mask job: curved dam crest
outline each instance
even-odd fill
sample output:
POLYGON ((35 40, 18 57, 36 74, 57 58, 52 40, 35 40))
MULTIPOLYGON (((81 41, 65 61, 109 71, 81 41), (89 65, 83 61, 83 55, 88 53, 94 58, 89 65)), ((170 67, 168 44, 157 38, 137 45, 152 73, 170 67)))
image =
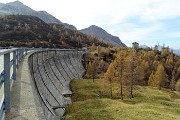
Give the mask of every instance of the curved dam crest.
POLYGON ((48 120, 56 120, 65 119, 64 115, 66 107, 70 104, 71 104, 71 99, 70 97, 72 93, 69 86, 71 80, 77 78, 81 78, 83 75, 85 71, 81 61, 82 60, 82 56, 85 52, 76 50, 63 51, 54 50, 50 51, 41 51, 33 53, 28 57, 29 66, 32 78, 38 94, 40 103, 45 117, 48 120))

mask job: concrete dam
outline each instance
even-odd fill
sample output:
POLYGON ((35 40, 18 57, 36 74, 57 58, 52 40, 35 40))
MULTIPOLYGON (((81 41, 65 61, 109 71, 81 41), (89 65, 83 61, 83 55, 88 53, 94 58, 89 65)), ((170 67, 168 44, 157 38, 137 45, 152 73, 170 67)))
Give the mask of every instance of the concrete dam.
POLYGON ((70 104, 71 104, 71 99, 70 97, 72 93, 69 86, 71 80, 76 78, 79 79, 81 78, 84 72, 85 71, 81 62, 83 52, 74 50, 75 51, 46 51, 36 52, 29 56, 29 64, 31 72, 32 77, 34 81, 39 97, 40 103, 46 119, 49 120, 57 119, 61 119, 65 118, 63 116, 65 112, 65 108, 70 104))
MULTIPOLYGON (((70 89, 70 81, 74 79, 80 79, 83 75, 85 71, 82 62, 82 57, 85 52, 81 50, 69 49, 57 49, 53 50, 49 49, 48 50, 43 50, 30 51, 22 57, 17 70, 16 80, 13 80, 11 89, 10 93, 11 100, 10 98, 9 108, 4 108, 5 102, 2 103, 2 110, 6 111, 1 113, 1 118, 4 120, 8 120, 10 119, 15 120, 19 119, 40 120, 58 120, 67 119, 64 115, 66 109, 68 105, 72 103, 71 98, 72 93, 70 89)), ((3 100, 6 101, 6 96, 3 100)))

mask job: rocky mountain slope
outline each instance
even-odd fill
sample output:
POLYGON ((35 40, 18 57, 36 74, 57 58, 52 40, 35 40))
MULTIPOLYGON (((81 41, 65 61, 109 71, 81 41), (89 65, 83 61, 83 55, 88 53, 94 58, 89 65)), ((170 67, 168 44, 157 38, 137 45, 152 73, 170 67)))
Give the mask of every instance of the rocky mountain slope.
POLYGON ((66 24, 68 23, 63 23, 59 20, 50 14, 45 11, 36 11, 25 5, 19 1, 16 1, 12 2, 5 4, 0 3, 0 16, 5 15, 18 15, 16 14, 24 15, 28 15, 35 16, 43 20, 44 22, 49 23, 54 23, 63 25, 66 28, 76 30, 76 29, 77 28, 72 25, 66 24))
POLYGON ((97 38, 90 36, 84 34, 76 30, 73 30, 65 28, 64 27, 63 25, 53 23, 49 24, 38 18, 39 17, 24 15, 8 15, 6 16, 0 17, 0 46, 9 47, 7 46, 27 47, 44 47, 73 48, 80 48, 84 46, 91 46, 94 42, 96 45, 100 45, 108 48, 108 44, 101 42, 97 38))
POLYGON ((93 25, 89 27, 81 30, 82 33, 95 36, 99 38, 102 38, 102 41, 104 41, 113 45, 118 46, 125 46, 123 47, 127 46, 123 43, 121 41, 119 38, 120 37, 114 36, 112 35, 107 32, 101 28, 97 26, 93 25))
MULTIPOLYGON (((24 27, 21 28, 26 29, 27 29, 27 25, 27 21, 26 18, 33 20, 35 18, 31 19, 34 15, 35 16, 39 18, 44 22, 48 25, 52 27, 53 25, 51 24, 57 24, 56 27, 61 26, 58 28, 68 31, 67 29, 69 29, 69 31, 72 31, 79 34, 85 33, 89 40, 90 39, 96 39, 97 42, 101 41, 101 43, 108 44, 115 46, 125 46, 127 45, 123 44, 119 38, 115 36, 111 35, 101 28, 94 25, 88 28, 84 29, 79 32, 73 25, 70 25, 66 23, 63 23, 59 20, 45 11, 36 11, 27 6, 22 3, 18 1, 14 1, 16 2, 5 3, 7 4, 0 3, 0 16, 2 19, 3 20, 7 18, 7 19, 8 21, 13 22, 10 20, 8 20, 9 18, 14 20, 17 16, 20 21, 26 20, 24 21, 26 21, 26 28, 24 27), (16 16, 7 17, 3 17, 6 15, 14 15, 16 16), (25 16, 20 16, 20 15, 24 15, 25 16), (30 18, 27 17, 30 16, 30 18)), ((13 36, 18 34, 14 34, 19 32, 15 31, 20 28, 18 27, 22 25, 17 25, 15 24, 19 24, 20 23, 13 24, 15 23, 11 24, 8 23, 6 26, 5 24, 4 30, 9 29, 9 24, 11 27, 14 30, 13 33, 9 31, 4 33, 5 34, 0 35, 0 40, 5 37, 6 38, 2 40, 7 40, 11 39, 12 36, 11 35, 17 40, 22 40, 17 37, 21 35, 15 36, 13 36), (10 25, 15 25, 13 26, 10 25)), ((44 36, 45 35, 42 31, 41 34, 37 33, 41 28, 37 31, 34 27, 30 27, 29 30, 34 31, 33 36, 30 37, 31 34, 32 35, 32 33, 29 34, 27 38, 29 38, 29 40, 34 39, 42 40, 42 36, 44 36), (37 39, 37 36, 41 36, 39 37, 37 39)), ((46 32, 46 37, 49 32, 52 32, 51 30, 45 30, 45 28, 42 28, 43 30, 48 31, 48 33, 46 32)), ((54 36, 53 35, 53 39, 55 39, 58 37, 54 36)), ((36 22, 34 26, 39 26, 36 22)), ((23 31, 19 34, 23 34, 21 33, 26 32, 28 31, 23 31)), ((42 25, 42 22, 40 22, 40 25, 42 25)), ((20 37, 23 39, 26 37, 20 37)), ((29 25, 31 26, 33 24, 28 24, 29 25)), ((1 30, 4 28, 0 28, 1 30)), ((75 39, 76 37, 72 38, 75 39)), ((52 33, 55 34, 57 33, 52 33)), ((45 36, 43 39, 44 40, 45 36)))

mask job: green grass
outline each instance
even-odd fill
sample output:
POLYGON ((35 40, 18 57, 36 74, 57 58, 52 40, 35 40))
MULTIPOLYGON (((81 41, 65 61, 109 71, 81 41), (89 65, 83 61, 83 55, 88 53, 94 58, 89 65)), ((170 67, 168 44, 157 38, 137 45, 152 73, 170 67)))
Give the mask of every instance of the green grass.
MULTIPOLYGON (((69 106, 66 112, 67 118, 70 120, 180 120, 180 93, 174 92, 171 91, 166 89, 158 90, 157 88, 151 87, 145 86, 147 87, 136 86, 134 92, 134 94, 135 98, 131 99, 128 98, 128 96, 124 96, 125 98, 123 101, 117 98, 118 89, 117 84, 114 84, 113 91, 113 99, 109 98, 108 86, 104 84, 102 80, 95 80, 95 83, 91 80, 75 80, 71 82, 71 88, 73 92, 72 101, 73 101, 72 105, 69 106)), ((125 93, 127 93, 127 89, 124 89, 125 93)))

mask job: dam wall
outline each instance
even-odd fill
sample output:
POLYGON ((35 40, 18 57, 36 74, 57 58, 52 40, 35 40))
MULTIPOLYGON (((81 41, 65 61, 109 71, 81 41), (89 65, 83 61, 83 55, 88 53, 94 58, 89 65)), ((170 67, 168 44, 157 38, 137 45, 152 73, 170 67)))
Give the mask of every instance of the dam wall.
POLYGON ((82 61, 82 56, 84 52, 83 51, 75 50, 49 50, 47 51, 41 51, 35 52, 31 54, 28 60, 30 68, 31 75, 34 82, 34 84, 38 94, 40 103, 46 119, 48 120, 65 119, 64 115, 66 107, 70 104, 71 104, 71 99, 70 97, 72 93, 69 86, 71 80, 76 79, 80 79, 83 75, 85 71, 81 61, 82 61))

